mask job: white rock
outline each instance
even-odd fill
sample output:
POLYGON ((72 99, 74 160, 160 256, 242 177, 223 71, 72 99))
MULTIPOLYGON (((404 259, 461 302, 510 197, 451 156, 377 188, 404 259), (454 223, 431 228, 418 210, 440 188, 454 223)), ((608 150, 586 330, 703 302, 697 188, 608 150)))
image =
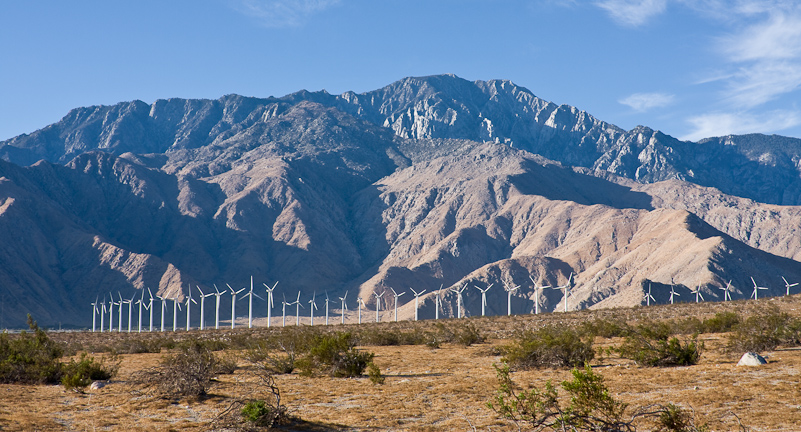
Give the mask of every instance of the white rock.
POLYGON ((93 390, 98 390, 106 386, 109 383, 106 381, 95 381, 90 385, 90 389, 93 390))
POLYGON ((760 366, 766 364, 767 362, 763 357, 756 353, 752 352, 746 352, 741 358, 737 365, 738 366, 760 366))

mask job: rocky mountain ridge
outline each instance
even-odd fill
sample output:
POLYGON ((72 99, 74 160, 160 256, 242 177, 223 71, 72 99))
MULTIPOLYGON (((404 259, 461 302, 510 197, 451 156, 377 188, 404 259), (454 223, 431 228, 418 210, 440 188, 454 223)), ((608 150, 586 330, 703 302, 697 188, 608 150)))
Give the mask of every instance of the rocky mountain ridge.
MULTIPOLYGON (((563 286, 572 272, 577 277, 567 301, 568 309, 644 304, 647 285, 661 303, 673 283, 687 296, 698 285, 708 299, 723 298, 719 287, 734 279, 735 299, 748 297, 750 276, 769 285, 774 296, 783 292, 779 276, 801 281, 801 208, 783 204, 797 202, 799 140, 779 137, 740 136, 686 143, 646 128, 624 131, 571 107, 556 106, 507 81, 470 82, 451 76, 406 79, 371 93, 338 95, 301 92, 281 98, 257 99, 231 95, 215 101, 165 100, 150 105, 139 102, 72 110, 59 124, 1 143, 0 174, 0 229, 7 234, 0 248, 0 295, 10 321, 22 324, 27 310, 45 324, 88 325, 91 300, 108 294, 139 295, 146 286, 166 297, 184 298, 188 284, 205 290, 246 283, 252 274, 261 282, 279 281, 283 295, 356 292, 374 308, 374 293, 425 288, 420 316, 433 316, 433 292, 440 288, 495 284, 489 295, 491 313, 504 313, 506 296, 501 281, 523 285, 515 296, 518 313, 532 311, 536 300, 546 312, 565 308, 564 290, 535 290, 534 283, 563 286)), ((472 288, 463 295, 468 312, 480 310, 478 291, 472 288)), ((444 293, 446 314, 455 315, 456 293, 444 293)), ((400 316, 414 316, 407 295, 400 316)))

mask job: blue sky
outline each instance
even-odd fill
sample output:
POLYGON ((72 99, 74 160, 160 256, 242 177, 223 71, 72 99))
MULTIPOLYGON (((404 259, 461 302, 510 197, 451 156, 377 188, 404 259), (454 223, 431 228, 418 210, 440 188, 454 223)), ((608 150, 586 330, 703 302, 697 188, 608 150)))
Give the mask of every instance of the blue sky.
POLYGON ((1 2, 0 7, 0 140, 33 131, 59 120, 73 107, 114 103, 138 99, 150 103, 159 98, 214 98, 233 93, 258 97, 281 96, 301 89, 368 92, 404 77, 451 73, 470 80, 508 79, 557 104, 570 104, 628 130, 642 124, 683 139, 757 132, 801 137, 801 108, 797 102, 801 86, 801 2, 778 0, 325 0, 194 0, 80 1, 44 0, 33 2, 1 2))

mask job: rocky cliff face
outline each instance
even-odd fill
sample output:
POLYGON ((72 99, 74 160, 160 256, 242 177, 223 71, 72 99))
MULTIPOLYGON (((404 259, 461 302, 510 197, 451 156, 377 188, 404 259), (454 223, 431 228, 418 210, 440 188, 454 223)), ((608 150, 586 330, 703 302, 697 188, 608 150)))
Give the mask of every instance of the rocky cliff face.
MULTIPOLYGON (((254 275, 258 284, 279 280, 283 295, 356 292, 374 306, 377 292, 426 288, 421 316, 433 316, 433 292, 439 288, 470 286, 464 295, 468 311, 481 310, 478 286, 496 285, 489 293, 491 313, 505 313, 503 282, 518 284, 516 311, 569 309, 643 304, 649 284, 658 302, 665 302, 672 283, 685 295, 699 285, 708 300, 723 296, 718 287, 733 279, 737 298, 748 297, 751 275, 780 295, 779 275, 801 281, 800 207, 790 206, 798 201, 799 140, 755 135, 683 142, 644 127, 624 131, 569 106, 556 106, 507 81, 469 82, 453 76, 408 78, 371 93, 335 95, 301 92, 281 98, 262 99, 227 96, 217 100, 174 100, 74 109, 59 123, 0 144, 0 175, 0 297, 6 312, 2 325, 21 326, 28 311, 44 324, 89 325, 94 298, 140 295, 146 286, 163 296, 182 299, 189 285, 213 291, 215 285, 241 287, 254 275), (572 272, 576 279, 568 298, 559 290, 537 291, 533 284, 563 286, 572 272)), ((447 313, 455 314, 456 296, 443 291, 447 313)), ((401 308, 402 316, 413 316, 413 301, 401 308)))

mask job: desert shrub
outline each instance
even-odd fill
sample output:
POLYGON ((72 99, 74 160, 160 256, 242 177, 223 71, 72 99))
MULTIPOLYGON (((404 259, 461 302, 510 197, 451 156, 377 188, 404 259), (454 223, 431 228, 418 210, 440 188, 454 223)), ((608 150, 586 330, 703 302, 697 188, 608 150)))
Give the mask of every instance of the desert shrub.
POLYGON ((39 327, 29 314, 28 317, 29 332, 24 331, 15 337, 10 336, 7 332, 0 334, 0 383, 56 384, 60 382, 62 375, 62 365, 59 359, 62 357, 63 351, 59 344, 50 339, 45 331, 39 327))
POLYGON ((295 368, 295 351, 276 353, 276 349, 268 346, 267 342, 262 340, 251 344, 244 353, 244 358, 259 369, 274 374, 290 374, 295 368))
POLYGON ((680 366, 697 364, 699 360, 704 347, 704 343, 697 340, 697 333, 684 342, 673 336, 669 325, 664 323, 639 324, 626 339, 621 346, 616 349, 621 357, 633 360, 639 365, 652 366, 680 366))
POLYGON ((607 338, 620 337, 628 334, 628 326, 624 321, 615 319, 602 319, 598 318, 591 321, 587 321, 581 324, 580 329, 585 334, 607 338))
POLYGON ((701 320, 696 317, 690 317, 677 321, 671 320, 667 322, 671 329, 671 333, 676 334, 699 334, 705 332, 705 325, 701 320))
POLYGON ((119 367, 119 361, 115 355, 105 359, 97 360, 86 353, 82 353, 78 361, 72 360, 63 366, 63 374, 61 382, 65 389, 79 392, 83 392, 93 381, 100 380, 107 380, 113 377, 116 373, 119 367))
POLYGON ((529 390, 522 389, 512 381, 509 365, 504 363, 500 367, 495 365, 499 385, 494 398, 486 405, 501 417, 513 421, 521 431, 527 426, 532 430, 613 432, 634 431, 638 421, 649 420, 656 423, 659 427, 658 431, 669 432, 709 432, 706 424, 696 428, 692 414, 672 404, 664 406, 654 405, 629 409, 628 405, 613 398, 605 384, 602 376, 594 372, 589 365, 571 370, 572 379, 563 381, 560 386, 568 395, 559 396, 559 390, 549 379, 543 389, 534 387, 529 390))
POLYGON ((471 346, 471 345, 484 342, 486 338, 476 326, 474 323, 467 321, 459 321, 447 324, 436 322, 436 336, 438 343, 453 343, 465 346, 471 346))
POLYGON ((575 329, 552 326, 547 326, 535 331, 528 331, 520 333, 510 345, 505 346, 501 349, 504 354, 502 361, 516 368, 522 369, 544 367, 575 367, 587 363, 594 358, 593 335, 583 335, 575 329))
POLYGON ((511 379, 509 366, 505 364, 495 367, 499 383, 499 388, 493 400, 486 405, 504 418, 513 421, 521 428, 521 423, 529 426, 535 430, 606 431, 631 430, 631 421, 623 421, 627 405, 612 398, 600 375, 595 373, 587 364, 583 369, 572 369, 573 379, 561 382, 561 388, 568 393, 568 402, 559 399, 557 388, 549 380, 543 389, 533 388, 529 390, 518 389, 511 379))
POLYGON ((393 329, 384 329, 373 327, 368 327, 357 334, 359 345, 379 346, 421 345, 425 344, 434 339, 434 335, 428 333, 418 329, 414 329, 410 331, 400 331, 393 329))
POLYGON ((730 331, 740 324, 741 320, 740 316, 734 312, 718 312, 711 318, 705 319, 703 322, 703 332, 708 333, 722 333, 730 331))
POLYGON ((367 368, 368 376, 370 380, 373 384, 380 385, 385 382, 385 377, 381 373, 380 368, 372 361, 368 363, 367 368))
POLYGON ((793 329, 798 327, 787 313, 780 313, 775 307, 758 315, 751 316, 737 325, 729 336, 727 348, 730 352, 760 352, 772 350, 784 342, 791 342, 794 338, 793 329))
POLYGON ((334 377, 354 377, 362 374, 374 357, 373 353, 358 351, 355 347, 354 337, 348 332, 336 332, 338 333, 320 335, 316 336, 307 354, 295 362, 302 375, 310 376, 321 373, 334 377))
POLYGON ((256 398, 241 400, 234 400, 232 404, 214 419, 209 426, 209 430, 224 430, 249 432, 267 429, 289 424, 294 420, 289 414, 286 406, 282 405, 280 391, 276 384, 273 376, 267 373, 259 373, 262 382, 261 391, 257 391, 256 398))
POLYGON ((164 397, 182 397, 201 398, 206 395, 211 383, 211 379, 217 374, 218 360, 212 351, 200 341, 194 340, 193 342, 179 347, 177 352, 163 357, 157 367, 139 372, 133 378, 134 383, 141 385, 164 397))
POLYGON ((215 374, 220 375, 228 375, 233 374, 236 370, 238 366, 237 358, 233 355, 229 354, 217 355, 217 360, 215 368, 215 374))

